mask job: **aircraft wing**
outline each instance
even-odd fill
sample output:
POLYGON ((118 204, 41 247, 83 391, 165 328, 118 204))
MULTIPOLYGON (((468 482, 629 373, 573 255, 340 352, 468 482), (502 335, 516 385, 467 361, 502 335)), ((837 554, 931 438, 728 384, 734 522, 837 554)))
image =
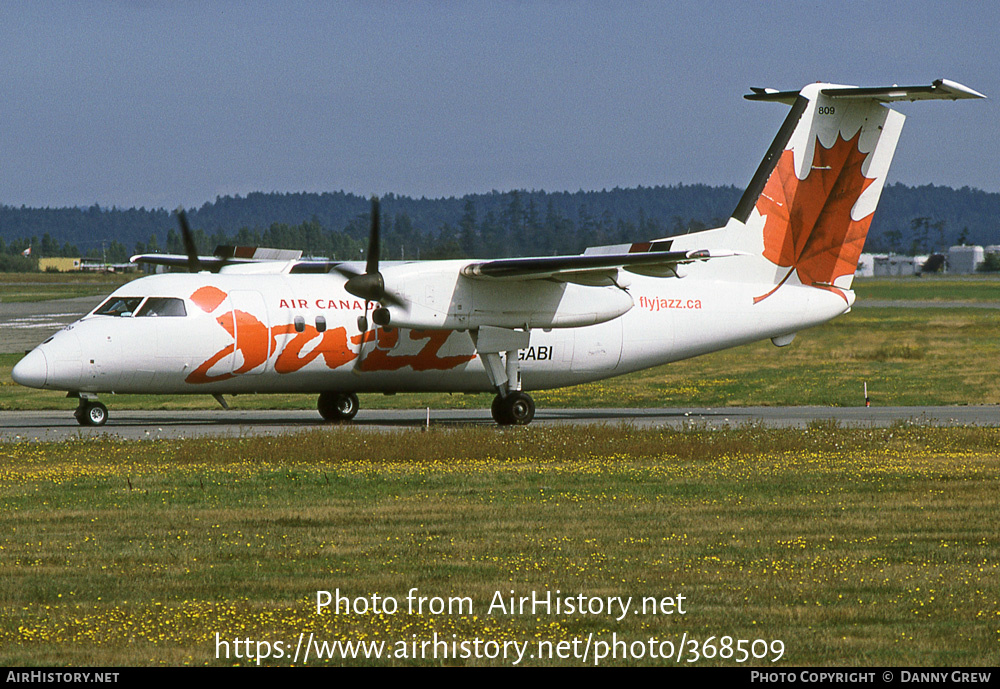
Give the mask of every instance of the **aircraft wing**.
MULTIPOLYGON (((130 262, 139 264, 158 265, 181 268, 187 268, 191 265, 188 255, 170 254, 141 254, 130 257, 130 262)), ((225 258, 214 256, 199 256, 198 261, 201 268, 211 272, 216 272, 227 264, 252 262, 248 259, 241 259, 225 258)))
POLYGON ((462 268, 462 275, 476 279, 530 280, 542 279, 589 284, 606 284, 619 268, 640 274, 658 276, 676 276, 676 267, 682 264, 722 257, 739 255, 740 252, 724 252, 704 250, 685 251, 654 251, 623 253, 603 253, 568 256, 528 258, 511 258, 471 263, 462 268))
MULTIPOLYGON (((224 257, 216 256, 198 256, 198 270, 215 273, 223 271, 228 272, 246 272, 253 266, 252 272, 272 272, 277 273, 288 272, 293 274, 306 273, 317 273, 322 274, 330 272, 333 267, 344 262, 338 261, 304 259, 300 260, 269 258, 224 257)), ((189 256, 173 254, 139 254, 131 257, 130 262, 139 264, 160 265, 183 269, 190 269, 191 263, 189 256)))

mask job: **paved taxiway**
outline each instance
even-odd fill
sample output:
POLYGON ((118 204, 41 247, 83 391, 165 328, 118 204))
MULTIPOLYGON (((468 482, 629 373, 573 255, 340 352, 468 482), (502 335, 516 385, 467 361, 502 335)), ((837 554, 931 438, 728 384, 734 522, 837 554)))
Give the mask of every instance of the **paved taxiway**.
MULTIPOLYGON (((820 407, 784 407, 632 409, 539 409, 532 426, 611 424, 643 428, 683 428, 689 426, 708 428, 738 427, 747 424, 760 424, 764 426, 805 428, 814 420, 835 420, 843 427, 884 427, 899 423, 910 423, 932 426, 1000 426, 1000 406, 975 406, 846 408, 820 407)), ((270 411, 142 411, 116 410, 112 405, 108 425, 98 428, 77 425, 70 408, 64 411, 20 411, 0 412, 0 441, 60 440, 106 436, 127 439, 184 438, 214 436, 276 435, 328 428, 315 411, 270 411)), ((411 430, 423 428, 427 420, 426 410, 362 410, 351 425, 368 430, 411 430)), ((488 410, 439 410, 430 411, 430 424, 436 427, 494 425, 488 410)))

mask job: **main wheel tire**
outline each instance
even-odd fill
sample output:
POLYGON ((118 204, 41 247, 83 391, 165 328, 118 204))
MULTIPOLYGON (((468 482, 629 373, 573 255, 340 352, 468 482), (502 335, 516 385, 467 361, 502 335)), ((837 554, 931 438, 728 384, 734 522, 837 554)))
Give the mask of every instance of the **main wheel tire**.
POLYGON ((491 412, 495 421, 501 425, 527 425, 532 421, 535 411, 535 405, 532 398, 528 394, 521 392, 512 392, 504 398, 498 395, 495 399, 491 408, 491 412))
POLYGON ((535 413, 535 405, 532 398, 525 393, 519 392, 509 395, 506 401, 506 415, 514 425, 527 425, 532 421, 535 413))
POLYGON ((492 417, 497 424, 506 425, 504 418, 502 409, 503 403, 503 398, 501 395, 497 394, 494 399, 491 406, 491 413, 492 417))
POLYGON ((353 419, 359 410, 359 401, 355 393, 328 392, 319 395, 317 407, 319 412, 324 419, 329 422, 346 421, 353 419))
POLYGON ((74 413, 74 415, 80 425, 95 426, 102 426, 108 421, 108 408, 102 403, 96 402, 86 402, 80 405, 74 413))

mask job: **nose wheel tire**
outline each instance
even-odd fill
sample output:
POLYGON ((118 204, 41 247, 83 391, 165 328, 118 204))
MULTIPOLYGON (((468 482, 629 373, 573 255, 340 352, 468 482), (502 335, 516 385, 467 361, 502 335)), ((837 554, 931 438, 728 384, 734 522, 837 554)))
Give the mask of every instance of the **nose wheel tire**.
POLYGON ((359 401, 357 395, 353 393, 342 393, 328 392, 319 395, 317 407, 323 419, 330 422, 349 421, 357 414, 359 407, 359 401))
POLYGON ((74 416, 80 425, 91 426, 102 426, 108 421, 108 409, 104 404, 96 401, 86 401, 81 403, 74 412, 74 416))
POLYGON ((521 392, 513 392, 504 397, 497 395, 491 406, 491 413, 495 421, 500 425, 527 425, 532 421, 535 411, 535 405, 532 398, 528 394, 521 392))

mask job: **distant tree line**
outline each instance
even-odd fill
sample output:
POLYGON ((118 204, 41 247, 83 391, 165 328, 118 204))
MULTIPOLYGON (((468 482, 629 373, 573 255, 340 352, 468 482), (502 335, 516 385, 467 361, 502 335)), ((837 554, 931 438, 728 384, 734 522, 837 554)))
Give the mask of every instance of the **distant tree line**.
MULTIPOLYGON (((417 199, 389 194, 381 198, 384 259, 417 259, 575 254, 590 246, 646 240, 723 225, 743 192, 732 186, 679 185, 583 192, 509 191, 440 199, 417 199)), ((261 193, 224 197, 187 211, 200 253, 209 254, 217 244, 253 245, 302 250, 305 255, 345 260, 361 260, 368 240, 370 199, 338 192, 298 194, 261 193)), ((0 270, 28 269, 39 256, 80 256, 124 263, 132 253, 184 253, 175 213, 162 210, 102 208, 94 204, 88 208, 35 208, 0 206, 0 270), (20 255, 30 245, 31 257, 20 255)), ((1000 244, 1000 194, 933 186, 888 185, 872 224, 865 250, 920 254, 938 252, 956 243, 1000 244)))

